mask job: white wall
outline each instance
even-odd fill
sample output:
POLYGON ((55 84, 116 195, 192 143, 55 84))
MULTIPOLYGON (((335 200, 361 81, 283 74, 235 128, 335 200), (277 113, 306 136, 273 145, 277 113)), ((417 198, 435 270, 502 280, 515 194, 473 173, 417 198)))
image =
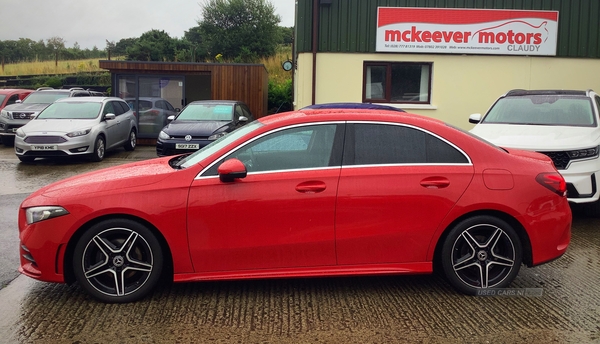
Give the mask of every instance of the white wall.
MULTIPOLYGON (((572 89, 600 91, 600 59, 577 59, 546 57, 508 56, 395 54, 363 54, 319 53, 317 57, 316 84, 316 103, 343 102, 361 102, 363 83, 363 61, 383 61, 432 62, 432 101, 430 106, 397 105, 407 111, 440 119, 465 129, 469 129, 473 126, 468 123, 468 116, 473 113, 485 113, 495 100, 501 95, 512 89, 572 89)), ((295 80, 295 110, 312 104, 312 53, 303 53, 298 56, 295 80)))

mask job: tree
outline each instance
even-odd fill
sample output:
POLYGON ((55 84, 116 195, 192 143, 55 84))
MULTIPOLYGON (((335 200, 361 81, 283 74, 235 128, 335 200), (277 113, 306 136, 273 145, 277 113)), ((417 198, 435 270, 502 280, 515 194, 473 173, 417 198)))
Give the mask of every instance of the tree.
POLYGON ((275 14, 275 8, 270 2, 263 0, 207 0, 202 7, 202 19, 198 22, 201 34, 209 54, 213 57, 220 53, 225 60, 235 60, 241 62, 253 62, 259 58, 275 55, 277 45, 281 40, 281 33, 277 25, 281 21, 279 16, 275 14))
POLYGON ((65 49, 65 41, 63 38, 55 36, 48 39, 47 40, 47 47, 54 52, 55 58, 55 62, 56 66, 58 64, 58 60, 59 52, 64 49, 65 49))
POLYGON ((126 50, 128 60, 141 61, 173 61, 175 58, 176 40, 170 37, 165 31, 159 30, 150 30, 150 31, 143 33, 135 43, 126 50))
POLYGON ((105 40, 106 42, 106 46, 105 50, 106 50, 110 61, 110 58, 114 52, 115 48, 116 45, 114 41, 105 40))
POLYGON ((285 44, 288 45, 293 43, 294 35, 294 27, 285 27, 279 26, 278 28, 280 32, 281 38, 282 36, 281 44, 285 44))
POLYGON ((126 38, 120 40, 114 45, 114 49, 112 51, 112 55, 115 56, 126 56, 127 54, 127 49, 135 45, 139 38, 126 38))

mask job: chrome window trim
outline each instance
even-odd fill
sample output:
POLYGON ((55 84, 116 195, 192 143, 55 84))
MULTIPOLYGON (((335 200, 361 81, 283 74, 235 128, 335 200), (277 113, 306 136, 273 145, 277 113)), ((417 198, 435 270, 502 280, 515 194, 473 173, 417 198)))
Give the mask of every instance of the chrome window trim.
MULTIPOLYGON (((284 173, 301 172, 308 171, 331 170, 340 170, 342 166, 331 166, 327 167, 322 167, 310 168, 296 169, 274 170, 270 171, 248 172, 247 175, 249 176, 254 175, 258 175, 278 173, 284 173)), ((219 176, 217 175, 215 176, 200 176, 195 178, 195 180, 202 180, 206 179, 217 178, 218 180, 219 176)))
POLYGON ((474 166, 468 154, 454 144, 434 133, 423 128, 408 124, 394 122, 380 121, 357 120, 347 121, 338 121, 326 121, 306 123, 296 124, 274 129, 264 133, 231 149, 225 153, 219 158, 201 170, 194 179, 196 180, 214 178, 218 178, 218 176, 203 176, 201 175, 221 161, 226 156, 230 154, 234 151, 243 147, 263 137, 280 131, 299 127, 329 124, 369 124, 392 125, 406 127, 422 131, 439 139, 459 151, 467 159, 467 163, 409 163, 387 164, 348 165, 322 167, 299 169, 291 169, 255 172, 249 172, 248 175, 268 174, 272 173, 291 172, 319 170, 346 168, 384 167, 425 166, 474 166))
MULTIPOLYGON (((345 124, 347 121, 341 121, 338 120, 334 121, 328 121, 305 123, 296 124, 282 127, 271 130, 257 136, 250 140, 246 141, 223 154, 217 159, 210 164, 203 168, 194 179, 205 179, 209 177, 219 177, 217 176, 202 176, 203 172, 204 173, 222 160, 226 156, 227 156, 236 150, 241 148, 267 135, 278 132, 284 130, 296 128, 306 126, 310 126, 328 124, 345 124)), ((267 171, 253 172, 248 173, 248 175, 256 174, 261 173, 270 173, 286 171, 303 171, 320 169, 335 168, 340 168, 339 166, 333 167, 330 166, 326 167, 313 168, 299 169, 292 169, 267 171)))
POLYGON ((342 165, 342 169, 359 168, 387 167, 414 167, 437 166, 466 166, 464 167, 474 166, 470 163, 414 163, 398 163, 394 164, 372 164, 350 165, 342 165))
MULTIPOLYGON (((409 165, 472 165, 472 161, 468 155, 460 148, 454 144, 434 133, 427 130, 423 128, 408 124, 392 122, 372 121, 348 121, 345 123, 352 124, 373 124, 394 125, 399 126, 406 127, 418 130, 431 135, 439 139, 457 150, 466 157, 468 163, 431 163, 433 164, 425 163, 416 164, 412 163, 402 164, 403 163, 395 164, 375 164, 363 165, 366 166, 372 166, 395 165, 400 165, 404 166, 409 165)), ((350 165, 353 166, 358 166, 356 165, 350 165)), ((349 164, 345 166, 350 166, 349 164)))

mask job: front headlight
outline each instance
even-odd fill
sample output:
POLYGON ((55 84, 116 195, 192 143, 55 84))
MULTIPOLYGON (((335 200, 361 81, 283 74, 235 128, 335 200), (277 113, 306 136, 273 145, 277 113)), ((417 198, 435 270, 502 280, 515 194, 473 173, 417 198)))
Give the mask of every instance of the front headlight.
POLYGON ((91 129, 86 129, 84 130, 80 130, 71 132, 66 134, 67 136, 72 138, 74 137, 83 136, 89 134, 91 131, 91 129))
POLYGON ((10 114, 9 112, 5 110, 1 110, 0 112, 0 116, 7 119, 10 119, 10 114))
POLYGON ((597 157, 599 154, 599 146, 591 148, 569 151, 566 152, 570 158, 574 160, 579 159, 583 159, 597 157))
POLYGON ((63 208, 58 206, 42 206, 38 207, 26 208, 26 216, 27 224, 30 224, 49 219, 69 214, 69 212, 63 208))
POLYGON ((170 137, 166 132, 162 131, 160 131, 159 135, 159 139, 164 140, 169 140, 170 138, 170 137))
POLYGON ((24 132, 20 127, 15 133, 15 135, 21 138, 24 138, 26 136, 24 132))
POLYGON ((214 134, 208 137, 208 140, 216 140, 226 135, 228 133, 224 132, 220 132, 222 133, 214 134))

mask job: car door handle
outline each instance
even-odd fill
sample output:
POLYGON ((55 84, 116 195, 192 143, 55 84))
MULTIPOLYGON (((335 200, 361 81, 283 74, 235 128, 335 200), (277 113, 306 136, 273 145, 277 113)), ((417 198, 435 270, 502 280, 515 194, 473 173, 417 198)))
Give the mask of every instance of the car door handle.
POLYGON ((296 191, 303 193, 318 193, 323 191, 326 189, 326 185, 324 182, 320 181, 306 181, 308 182, 303 182, 297 185, 296 187, 296 191))
POLYGON ((426 188, 433 188, 438 189, 447 187, 450 185, 450 181, 447 178, 443 177, 430 177, 423 179, 420 183, 420 185, 426 188))

